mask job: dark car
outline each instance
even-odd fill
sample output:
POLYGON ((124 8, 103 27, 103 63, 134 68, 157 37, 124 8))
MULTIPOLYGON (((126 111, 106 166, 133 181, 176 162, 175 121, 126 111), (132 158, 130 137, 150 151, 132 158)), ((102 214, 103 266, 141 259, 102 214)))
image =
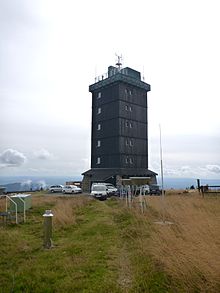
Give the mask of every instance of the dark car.
POLYGON ((149 186, 150 190, 150 195, 161 195, 162 194, 162 190, 160 189, 159 185, 153 184, 149 186))

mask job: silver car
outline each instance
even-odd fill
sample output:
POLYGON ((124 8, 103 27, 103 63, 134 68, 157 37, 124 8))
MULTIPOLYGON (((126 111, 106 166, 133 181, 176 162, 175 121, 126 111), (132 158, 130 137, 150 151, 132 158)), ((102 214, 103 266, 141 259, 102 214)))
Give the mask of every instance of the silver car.
POLYGON ((51 185, 49 189, 49 191, 53 193, 56 192, 62 192, 62 191, 64 187, 63 185, 51 185))
POLYGON ((72 193, 76 194, 78 193, 82 193, 82 189, 74 185, 65 185, 67 186, 63 187, 62 192, 65 193, 72 193))

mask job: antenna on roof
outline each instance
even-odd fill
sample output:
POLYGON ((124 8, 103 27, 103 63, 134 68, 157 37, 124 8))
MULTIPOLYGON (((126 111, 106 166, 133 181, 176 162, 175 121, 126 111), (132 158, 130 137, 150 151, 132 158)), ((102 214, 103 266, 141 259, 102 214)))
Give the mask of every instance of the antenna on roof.
POLYGON ((97 66, 95 66, 95 84, 97 80, 97 66))
POLYGON ((122 62, 121 64, 122 60, 122 54, 120 57, 118 54, 114 54, 117 56, 117 61, 116 66, 118 66, 118 70, 120 71, 121 70, 122 62))

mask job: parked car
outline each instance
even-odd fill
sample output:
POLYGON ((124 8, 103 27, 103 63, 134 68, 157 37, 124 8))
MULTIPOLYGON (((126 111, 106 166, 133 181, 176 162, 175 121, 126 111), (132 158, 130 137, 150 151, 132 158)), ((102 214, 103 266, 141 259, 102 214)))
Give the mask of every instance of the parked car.
POLYGON ((106 184, 105 184, 108 190, 108 192, 107 190, 108 196, 116 195, 117 192, 117 188, 113 185, 108 183, 106 184))
POLYGON ((127 196, 127 190, 126 189, 121 187, 122 188, 117 188, 117 190, 114 195, 120 197, 118 196, 125 197, 127 196))
POLYGON ((108 190, 107 191, 107 196, 109 196, 116 195, 118 190, 113 184, 109 183, 101 182, 103 183, 94 183, 91 185, 104 185, 106 186, 108 190))
POLYGON ((62 192, 65 193, 69 193, 73 194, 72 193, 76 194, 78 193, 82 193, 82 189, 74 185, 65 185, 67 186, 63 187, 62 192))
POLYGON ((62 192, 64 186, 62 185, 52 185, 49 187, 49 191, 53 193, 56 192, 62 192))
POLYGON ((149 185, 144 185, 142 188, 143 195, 144 194, 146 195, 150 193, 150 189, 149 185))
POLYGON ((108 195, 108 189, 106 185, 104 184, 95 184, 93 183, 91 188, 91 192, 90 195, 100 200, 106 200, 108 195))
POLYGON ((150 188, 150 195, 161 195, 162 194, 162 190, 160 189, 159 185, 155 184, 153 184, 149 186, 150 188))

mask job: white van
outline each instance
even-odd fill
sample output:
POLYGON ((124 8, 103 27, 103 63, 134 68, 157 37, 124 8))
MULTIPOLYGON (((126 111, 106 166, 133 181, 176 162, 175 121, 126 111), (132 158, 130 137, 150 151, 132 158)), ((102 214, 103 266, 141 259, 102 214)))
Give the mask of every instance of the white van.
POLYGON ((106 185, 104 184, 92 184, 91 191, 90 195, 94 197, 95 198, 102 200, 106 200, 108 195, 108 189, 106 185))

